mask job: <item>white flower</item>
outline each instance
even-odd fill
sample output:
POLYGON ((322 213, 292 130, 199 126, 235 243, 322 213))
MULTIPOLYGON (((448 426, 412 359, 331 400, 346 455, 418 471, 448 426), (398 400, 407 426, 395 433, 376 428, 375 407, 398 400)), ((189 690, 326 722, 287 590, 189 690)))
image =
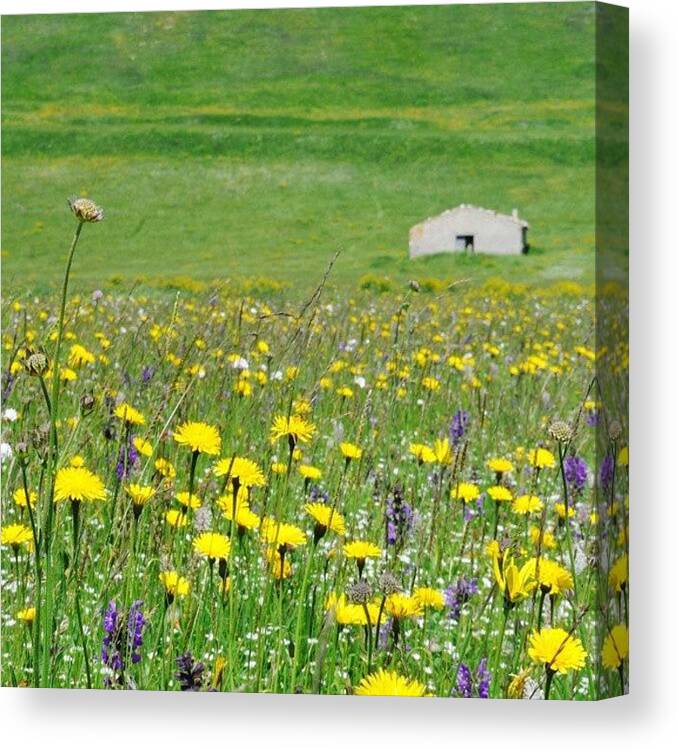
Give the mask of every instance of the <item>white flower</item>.
POLYGON ((278 381, 282 381, 283 377, 283 374, 281 370, 276 370, 276 371, 272 373, 270 377, 272 381, 273 380, 278 381))
POLYGON ((6 461, 11 459, 13 455, 13 451, 9 443, 3 442, 0 445, 0 462, 3 463, 6 461))
POLYGON ((233 369, 240 370, 245 370, 249 369, 249 364, 246 359, 242 357, 237 357, 239 358, 234 359, 232 365, 233 369))
POLYGON ((16 410, 12 408, 8 408, 4 410, 2 417, 5 421, 14 422, 18 419, 18 414, 16 410))
POLYGON ((364 377, 360 376, 356 376, 354 379, 354 383, 360 387, 363 390, 366 386, 366 380, 364 377))

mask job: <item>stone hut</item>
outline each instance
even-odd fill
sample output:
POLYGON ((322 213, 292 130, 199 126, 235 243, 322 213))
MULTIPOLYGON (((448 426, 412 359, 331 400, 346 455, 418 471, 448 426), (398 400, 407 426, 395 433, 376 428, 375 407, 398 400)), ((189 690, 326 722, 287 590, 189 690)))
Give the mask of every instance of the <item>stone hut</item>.
POLYGON ((504 255, 514 255, 527 253, 529 246, 527 240, 528 222, 519 218, 517 208, 509 215, 467 204, 462 204, 412 226, 409 235, 409 258, 441 253, 470 252, 504 255))

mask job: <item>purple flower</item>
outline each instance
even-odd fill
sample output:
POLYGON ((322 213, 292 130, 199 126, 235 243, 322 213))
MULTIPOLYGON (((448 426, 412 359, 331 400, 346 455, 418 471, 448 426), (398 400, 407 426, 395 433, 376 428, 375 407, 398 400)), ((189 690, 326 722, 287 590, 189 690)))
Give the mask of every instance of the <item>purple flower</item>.
POLYGON ((490 685, 491 681, 491 675, 487 665, 487 658, 483 657, 479 663, 476 672, 478 697, 485 699, 489 698, 490 685))
POLYGON ((116 473, 119 480, 123 480, 124 478, 128 477, 131 471, 138 459, 138 452, 133 442, 133 437, 130 435, 129 441, 127 446, 121 446, 118 462, 116 468, 116 473))
POLYGON ((458 410, 454 415, 449 430, 450 438, 455 447, 461 441, 467 429, 470 416, 468 412, 464 410, 458 410))
POLYGON ((478 592, 477 579, 468 579, 462 575, 456 583, 450 586, 443 592, 445 599, 446 606, 450 609, 450 618, 457 621, 460 619, 462 607, 470 598, 478 592))
POLYGON ((599 415, 598 411, 594 409, 588 412, 586 419, 588 426, 593 427, 597 426, 599 422, 599 415))
POLYGON ((459 697, 468 698, 476 697, 481 698, 489 698, 489 694, 491 678, 490 672, 487 666, 487 658, 483 657, 480 661, 473 676, 470 668, 466 664, 461 663, 458 669, 456 681, 456 686, 459 697))
POLYGON ((608 492, 610 490, 614 473, 614 460, 611 454, 607 454, 603 460, 600 469, 600 482, 604 492, 608 492))
POLYGON ((385 511, 386 521, 386 541, 387 545, 393 545, 402 544, 414 525, 415 521, 415 515, 413 509, 404 499, 400 490, 397 486, 393 492, 393 497, 387 498, 385 511))
POLYGON ((123 684, 123 676, 126 666, 128 656, 134 665, 141 660, 140 650, 143 644, 143 632, 146 622, 141 608, 143 603, 141 600, 136 600, 130 608, 126 619, 121 617, 116 605, 115 601, 111 600, 104 611, 103 622, 104 637, 102 642, 101 659, 103 664, 111 670, 112 674, 107 677, 105 682, 107 686, 123 684))
POLYGON ((153 367, 149 366, 145 366, 142 370, 141 375, 141 380, 143 384, 148 384, 150 380, 151 380, 153 376, 155 371, 153 367))
POLYGON ((143 630, 146 622, 141 608, 143 604, 143 600, 136 600, 130 608, 127 621, 128 641, 132 663, 138 663, 141 658, 139 651, 143 644, 143 630))
POLYGON ((472 698, 473 689, 472 678, 470 669, 466 664, 461 663, 458 669, 456 681, 457 691, 460 697, 468 698, 472 698))
POLYGON ((586 484, 588 473, 586 462, 581 458, 577 456, 567 456, 564 461, 564 471, 566 480, 568 485, 573 492, 578 493, 582 491, 586 484))
POLYGON ((196 692, 201 690, 203 682, 204 664, 199 661, 196 662, 189 651, 180 656, 176 660, 177 668, 176 677, 180 685, 181 691, 196 692))

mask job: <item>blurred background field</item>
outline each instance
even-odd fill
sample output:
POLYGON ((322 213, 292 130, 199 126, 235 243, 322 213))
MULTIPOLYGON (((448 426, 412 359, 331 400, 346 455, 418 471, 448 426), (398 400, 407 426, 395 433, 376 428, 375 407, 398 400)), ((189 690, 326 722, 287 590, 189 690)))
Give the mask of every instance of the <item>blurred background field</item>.
POLYGON ((483 279, 494 277, 539 283, 563 279, 589 283, 593 277, 594 209, 594 4, 561 4, 3 17, 2 80, 3 128, 2 235, 4 291, 49 288, 58 281, 73 220, 65 205, 67 196, 88 195, 104 206, 107 220, 88 233, 74 281, 90 287, 183 276, 206 280, 265 274, 304 292, 316 284, 336 250, 342 251, 332 275, 336 284, 351 286, 364 274, 387 276, 399 283, 413 277, 483 279), (526 257, 439 256, 410 262, 407 256, 408 230, 413 224, 463 201, 507 212, 515 206, 530 223, 532 252, 526 257))

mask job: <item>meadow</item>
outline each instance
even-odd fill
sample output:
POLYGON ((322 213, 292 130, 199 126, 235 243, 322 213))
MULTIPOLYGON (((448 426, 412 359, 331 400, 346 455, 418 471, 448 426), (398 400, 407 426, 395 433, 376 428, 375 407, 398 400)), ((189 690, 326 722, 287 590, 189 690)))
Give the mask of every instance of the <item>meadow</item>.
POLYGON ((330 283, 350 288, 363 273, 390 276, 397 284, 413 276, 485 279, 495 276, 541 284, 564 278, 590 284, 593 278, 594 218, 594 4, 292 10, 259 12, 114 14, 4 17, 2 50, 3 158, 2 246, 4 286, 45 291, 60 284, 54 238, 69 230, 64 197, 88 195, 104 204, 111 221, 90 239, 87 262, 76 267, 74 281, 83 287, 159 283, 178 275, 204 280, 265 274, 289 283, 300 299, 312 290, 335 251, 342 251, 330 283), (408 261, 408 230, 416 223, 464 201, 509 213, 515 206, 530 223, 531 254, 524 258, 444 256, 408 261))
MULTIPOLYGON (((627 487, 629 453, 620 427, 612 424, 597 392, 596 361, 621 374, 628 365, 624 345, 595 354, 592 301, 576 283, 538 290, 504 283, 423 289, 416 285, 380 295, 359 289, 354 296, 334 295, 321 283, 300 308, 274 289, 254 295, 215 286, 207 295, 96 292, 91 295, 29 296, 3 301, 3 610, 2 681, 5 685, 478 697, 595 699, 624 692, 628 643, 627 487)), ((76 230, 67 265, 87 262, 86 242, 101 226, 98 206, 83 198, 73 204, 76 230)))

